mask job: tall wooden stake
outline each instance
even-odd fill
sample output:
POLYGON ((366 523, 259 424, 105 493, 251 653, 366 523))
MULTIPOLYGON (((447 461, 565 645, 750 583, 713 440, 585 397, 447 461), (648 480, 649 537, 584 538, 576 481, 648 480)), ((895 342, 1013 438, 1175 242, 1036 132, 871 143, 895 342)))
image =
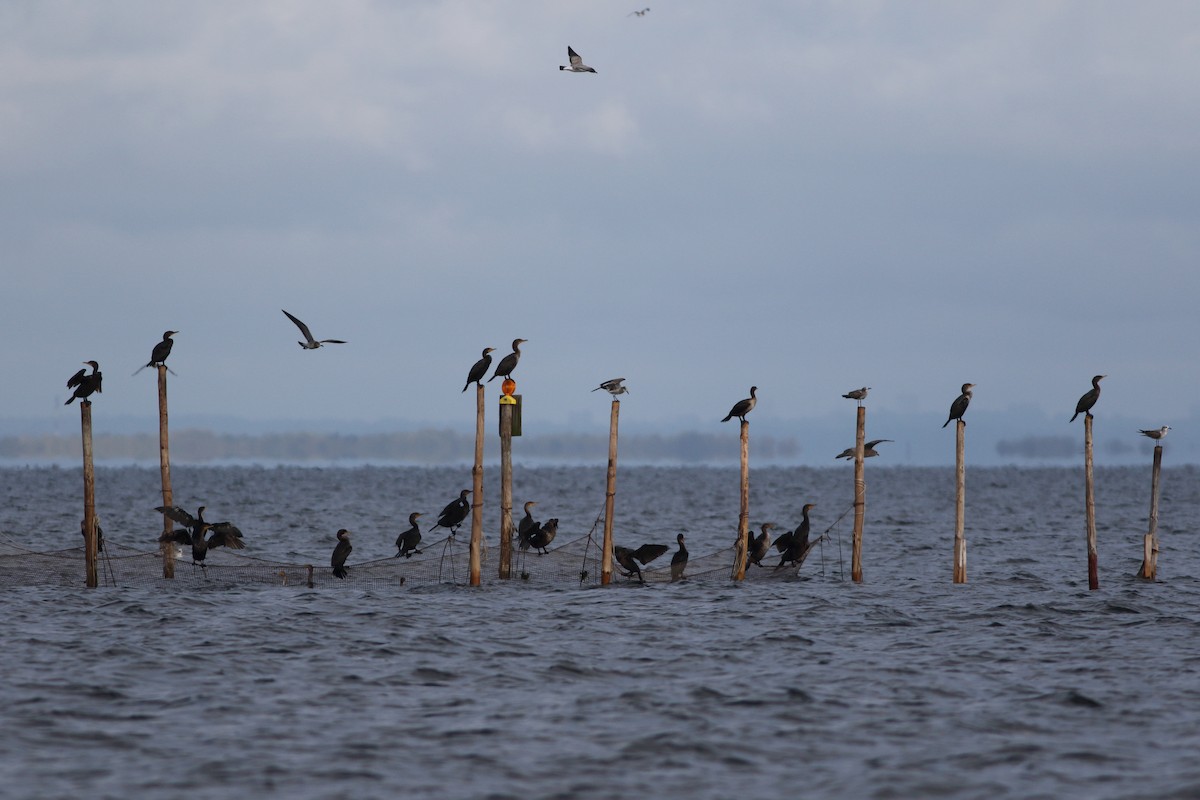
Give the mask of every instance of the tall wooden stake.
POLYGON ((855 490, 851 572, 853 581, 860 584, 863 580, 862 553, 863 531, 865 511, 864 447, 866 408, 860 405, 857 410, 855 449, 855 468, 854 472, 855 490))
POLYGON ((512 543, 512 463, 511 458, 513 403, 505 403, 502 397, 500 409, 501 475, 501 505, 499 575, 499 579, 509 579, 511 575, 512 543))
POLYGON ((737 543, 735 549, 734 579, 738 581, 744 580, 747 560, 749 528, 749 443, 748 422, 742 418, 740 434, 740 506, 737 543))
POLYGON ((94 477, 91 402, 83 399, 80 404, 83 460, 84 494, 84 522, 85 544, 86 588, 94 588, 98 587, 97 564, 98 545, 96 531, 95 498, 95 484, 94 477))
POLYGON ((1158 511, 1158 504, 1160 489, 1160 477, 1163 447, 1160 443, 1154 447, 1152 472, 1152 489, 1148 533, 1144 536, 1143 560, 1140 576, 1146 579, 1154 580, 1157 576, 1157 556, 1159 551, 1157 535, 1158 511))
MULTIPOLYGON (((173 505, 173 493, 170 472, 167 390, 167 367, 160 363, 157 367, 158 377, 159 432, 160 464, 163 506, 169 508, 173 505)), ((164 526, 160 548, 163 564, 163 578, 173 580, 175 569, 175 548, 172 542, 168 540, 173 529, 173 521, 167 515, 162 515, 164 526)))
POLYGON ((1088 568, 1089 590, 1099 590, 1095 513, 1094 485, 1093 464, 1093 418, 1090 413, 1085 415, 1085 479, 1086 487, 1085 492, 1088 568))
POLYGON ((606 586, 610 584, 612 576, 613 536, 613 517, 614 509, 618 435, 619 401, 615 397, 612 402, 610 420, 610 431, 605 510, 601 568, 601 585, 606 586))
POLYGON ((481 382, 477 381, 477 412, 474 463, 472 473, 473 478, 472 523, 469 559, 470 585, 478 587, 481 583, 481 565, 483 510, 483 469, 485 406, 485 389, 481 382))
POLYGON ((965 423, 960 417, 957 421, 956 450, 956 510, 954 552, 953 583, 967 583, 966 556, 966 542, 964 532, 965 508, 965 423))

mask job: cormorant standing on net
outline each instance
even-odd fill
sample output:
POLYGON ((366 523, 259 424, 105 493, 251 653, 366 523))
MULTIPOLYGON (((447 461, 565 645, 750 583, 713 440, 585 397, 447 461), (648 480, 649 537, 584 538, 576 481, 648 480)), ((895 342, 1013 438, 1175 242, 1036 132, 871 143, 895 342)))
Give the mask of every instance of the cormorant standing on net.
POLYGON ((303 322, 285 310, 281 309, 286 316, 297 326, 306 340, 297 343, 304 349, 309 350, 316 349, 327 343, 347 343, 343 340, 331 339, 316 340, 311 333, 307 325, 303 322))
POLYGON ((331 564, 333 575, 341 579, 345 578, 347 574, 347 569, 345 563, 353 548, 349 539, 350 533, 347 529, 340 529, 337 533, 337 543, 331 556, 331 564))
POLYGON ((799 526, 792 532, 779 537, 774 546, 783 554, 776 569, 780 568, 789 563, 799 566, 803 561, 808 548, 810 532, 810 511, 816 504, 809 503, 804 505, 802 509, 803 519, 799 526))
POLYGON ((475 383, 479 386, 481 381, 492 361, 492 357, 489 355, 495 348, 487 347, 482 350, 482 357, 473 365, 469 371, 467 379, 462 391, 464 393, 471 383, 475 383))
POLYGON ((556 536, 558 523, 558 518, 551 518, 545 523, 532 529, 528 535, 528 543, 540 554, 548 554, 548 546, 556 536))
POLYGON ((1088 417, 1094 416, 1090 412, 1092 408, 1098 400, 1101 390, 1099 383, 1107 375, 1097 375, 1092 378, 1092 389, 1081 396, 1077 403, 1074 415, 1068 420, 1072 422, 1080 413, 1084 413, 1088 417))
POLYGON ((618 564, 625 569, 623 577, 632 577, 635 573, 640 583, 644 585, 645 581, 637 562, 646 565, 669 550, 668 545, 650 544, 644 544, 635 550, 620 546, 615 546, 613 550, 614 557, 618 564))
POLYGON ((677 535, 678 549, 672 556, 670 570, 672 582, 682 579, 689 557, 688 551, 684 543, 684 534, 680 533, 677 535))
POLYGON ((857 400, 859 406, 862 406, 862 401, 866 398, 871 387, 864 386, 859 389, 853 390, 841 396, 844 398, 857 400))
POLYGON ((1143 435, 1155 441, 1161 441, 1167 434, 1170 429, 1170 426, 1163 425, 1160 429, 1148 430, 1140 430, 1139 432, 1143 435))
POLYGON ((773 523, 764 523, 761 528, 761 533, 756 537, 748 536, 749 541, 747 552, 747 556, 750 562, 756 564, 761 567, 761 559, 766 556, 769 551, 771 543, 770 530, 777 526, 773 523))
POLYGON ((200 506, 195 517, 179 506, 159 507, 154 509, 186 528, 163 534, 159 539, 192 545, 193 564, 203 567, 208 549, 215 547, 224 546, 234 549, 245 549, 241 531, 227 521, 211 523, 204 520, 205 506, 200 506), (206 538, 205 534, 211 531, 211 535, 206 538))
POLYGON ((136 375, 146 368, 150 367, 165 366, 165 361, 171 352, 173 345, 172 335, 177 335, 178 331, 165 331, 161 341, 155 344, 149 362, 134 373, 136 375))
POLYGON ((86 400, 92 393, 102 393, 102 375, 98 368, 98 361, 87 361, 83 364, 91 366, 93 372, 86 374, 85 368, 78 371, 67 381, 67 388, 75 390, 73 394, 64 404, 70 405, 75 399, 86 400))
POLYGON ((628 393, 628 389, 623 384, 625 378, 615 378, 602 383, 591 391, 605 390, 616 399, 618 395, 628 393))
MULTIPOLYGON (((881 439, 873 440, 864 444, 864 458, 874 457, 880 454, 873 448, 877 445, 884 442, 891 442, 894 440, 881 439)), ((855 455, 855 448, 851 447, 846 449, 834 458, 839 459, 844 458, 848 460, 853 459, 855 455)))
POLYGON ((422 538, 417 521, 424 514, 415 512, 409 515, 410 528, 399 535, 396 540, 396 544, 398 551, 395 557, 401 557, 410 558, 413 553, 420 554, 422 551, 417 548, 422 538))
POLYGON ((523 550, 527 550, 530 545, 530 534, 539 527, 537 523, 532 516, 531 507, 538 503, 535 501, 527 501, 524 505, 525 515, 520 521, 518 525, 518 541, 519 549, 523 550))
POLYGON ((945 428, 952 420, 961 420, 972 398, 972 388, 976 385, 971 383, 964 383, 962 387, 960 396, 955 399, 951 406, 948 418, 942 427, 945 428))
POLYGON ((451 538, 455 535, 457 530, 470 511, 470 504, 467 500, 467 496, 471 494, 471 490, 465 489, 460 492, 459 497, 447 505, 440 514, 437 523, 432 530, 441 527, 449 529, 451 538))
POLYGON ((756 386, 752 386, 750 392, 750 397, 739 401, 734 405, 729 413, 720 421, 725 422, 736 416, 743 422, 746 422, 745 417, 749 412, 753 410, 756 404, 756 386))
POLYGON ((513 352, 507 355, 500 361, 488 382, 499 376, 507 378, 511 378, 511 373, 516 368, 521 355, 520 349, 520 345, 527 342, 528 340, 518 338, 513 341, 512 346, 513 352))

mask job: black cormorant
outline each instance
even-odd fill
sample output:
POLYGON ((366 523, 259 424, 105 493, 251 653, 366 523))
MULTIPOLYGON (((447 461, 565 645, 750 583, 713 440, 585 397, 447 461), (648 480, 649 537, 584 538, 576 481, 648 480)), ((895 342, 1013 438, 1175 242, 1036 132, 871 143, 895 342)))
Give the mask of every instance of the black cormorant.
POLYGON ((971 383, 964 383, 962 387, 960 396, 955 399, 951 406, 948 418, 942 427, 944 428, 953 420, 961 420, 970 403, 972 396, 972 388, 976 385, 971 383))
POLYGON ((244 549, 241 531, 227 521, 223 522, 210 523, 204 520, 205 506, 200 506, 195 517, 179 506, 156 507, 155 510, 185 527, 159 538, 192 546, 193 563, 203 567, 208 548, 223 546, 233 549, 244 549), (205 534, 211 532, 206 540, 205 534))
POLYGON ((739 401, 734 405, 729 413, 720 421, 725 422, 736 416, 743 422, 745 422, 745 415, 754 409, 756 402, 756 386, 752 386, 750 392, 750 397, 739 401))
POLYGON ((1170 429, 1170 426, 1163 425, 1160 429, 1148 430, 1140 430, 1139 432, 1143 435, 1155 441, 1159 441, 1165 437, 1170 429))
POLYGON ((620 546, 615 546, 613 550, 614 557, 618 564, 625 569, 624 576, 631 577, 635 574, 640 582, 644 584, 644 578, 637 562, 646 565, 669 550, 668 545, 650 544, 644 544, 635 550, 620 546))
POLYGON ((604 390, 611 394, 614 398, 621 394, 628 393, 628 389, 623 384, 625 378, 615 378, 602 383, 592 391, 604 390))
POLYGON ((810 503, 803 506, 802 511, 803 519, 799 526, 792 532, 780 537, 776 542, 776 547, 782 554, 780 561, 776 568, 780 568, 789 563, 798 565, 802 564, 808 548, 810 529, 809 511, 817 505, 810 503))
POLYGON ((542 525, 536 525, 528 534, 527 538, 528 544, 541 554, 547 554, 549 545, 555 537, 557 532, 558 518, 552 518, 542 525))
POLYGON ((521 355, 520 350, 520 345, 528 340, 518 338, 513 341, 512 346, 513 352, 507 355, 500 361, 488 382, 495 379, 498 375, 507 378, 511 378, 512 371, 515 370, 521 355))
POLYGON ((769 552, 771 541, 769 530, 777 526, 773 523, 764 523, 761 527, 761 532, 756 538, 747 534, 749 540, 748 544, 747 555, 750 562, 761 566, 761 560, 769 552))
POLYGON ((410 528, 399 535, 396 540, 396 545, 398 549, 397 557, 403 556, 410 559, 413 553, 419 554, 423 551, 417 549, 422 537, 416 520, 424 514, 415 512, 409 515, 410 528))
POLYGON ((1099 383, 1106 375, 1097 375, 1092 378, 1092 389, 1081 396, 1077 403, 1074 415, 1069 421, 1073 421, 1080 413, 1084 413, 1088 417, 1092 416, 1090 411, 1097 401, 1100 395, 1101 389, 1099 383))
POLYGON ((341 579, 345 578, 347 574, 347 569, 345 563, 353 548, 349 539, 350 533, 347 529, 340 529, 337 533, 337 543, 331 556, 331 564, 333 575, 341 579))
POLYGON ((533 519, 531 511, 531 506, 536 505, 537 501, 527 501, 524 505, 525 515, 520 521, 518 525, 518 542, 520 550, 527 550, 530 544, 529 539, 531 533, 538 527, 538 523, 533 519))
POLYGON ((76 399, 84 400, 94 393, 102 393, 102 375, 98 369, 98 361, 87 361, 83 364, 91 366, 92 370, 91 374, 85 374, 86 370, 82 369, 76 372, 67 382, 67 388, 74 388, 74 393, 64 404, 70 404, 76 399))
POLYGON ((286 316, 298 327, 306 341, 298 342, 301 347, 307 350, 316 349, 327 343, 347 343, 343 340, 331 339, 316 340, 312 335, 307 325, 296 317, 285 310, 281 309, 286 316))
POLYGON ((462 391, 464 393, 471 383, 479 384, 493 360, 489 354, 495 349, 488 347, 483 349, 481 358, 473 365, 469 371, 467 379, 462 391))
POLYGON ((456 500, 449 503, 441 512, 434 529, 441 527, 450 529, 450 537, 454 536, 457 530, 470 511, 470 504, 466 498, 472 491, 464 488, 456 500))
MULTIPOLYGON (((873 448, 877 445, 884 442, 891 442, 894 440, 881 439, 873 440, 864 444, 864 458, 877 456, 880 454, 873 448)), ((853 459, 855 455, 855 448, 851 447, 846 449, 834 458, 839 459, 844 458, 848 460, 853 459)))
POLYGON ((684 542, 684 534, 680 533, 677 535, 678 549, 672 556, 670 569, 672 582, 683 578, 683 573, 689 558, 689 554, 684 542))

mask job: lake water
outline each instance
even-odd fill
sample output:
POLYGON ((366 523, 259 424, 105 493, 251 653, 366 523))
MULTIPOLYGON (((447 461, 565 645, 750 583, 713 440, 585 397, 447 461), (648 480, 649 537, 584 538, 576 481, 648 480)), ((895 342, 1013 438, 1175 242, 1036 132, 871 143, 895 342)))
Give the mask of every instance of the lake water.
MULTIPOLYGON (((679 583, 618 581, 606 590, 566 573, 554 579, 528 554, 530 580, 495 580, 497 470, 486 473, 486 584, 478 590, 434 580, 363 580, 373 570, 404 569, 392 543, 411 511, 436 512, 471 483, 469 468, 174 467, 175 500, 241 527, 248 548, 238 554, 216 551, 208 577, 181 558, 175 580, 129 579, 117 556, 118 585, 86 590, 78 556, 83 484, 78 469, 0 468, 0 601, 6 625, 0 663, 0 796, 18 798, 607 798, 632 795, 701 798, 819 797, 1120 798, 1200 797, 1200 596, 1200 472, 1188 467, 1163 470, 1159 581, 1135 580, 1149 505, 1150 467, 1096 470, 1100 590, 1087 590, 1082 469, 968 469, 967 484, 968 584, 951 584, 954 486, 950 469, 876 468, 868 461, 863 585, 841 579, 849 555, 853 469, 762 468, 751 475, 751 522, 796 526, 801 505, 814 501, 813 534, 830 531, 799 572, 752 568, 741 585, 712 570, 679 583), (315 566, 316 584, 236 584, 240 559, 315 566), (70 549, 79 580, 51 584, 17 568, 24 552, 70 549), (352 530, 351 581, 327 576, 335 530, 352 530)), ((617 480, 616 543, 669 543, 683 531, 696 564, 727 562, 738 513, 738 469, 623 467, 617 480)), ((593 530, 604 503, 602 467, 517 468, 514 505, 536 499, 539 518, 560 518, 559 540, 568 549, 593 530)), ((153 551, 160 525, 157 469, 99 467, 96 506, 112 553, 153 551)))

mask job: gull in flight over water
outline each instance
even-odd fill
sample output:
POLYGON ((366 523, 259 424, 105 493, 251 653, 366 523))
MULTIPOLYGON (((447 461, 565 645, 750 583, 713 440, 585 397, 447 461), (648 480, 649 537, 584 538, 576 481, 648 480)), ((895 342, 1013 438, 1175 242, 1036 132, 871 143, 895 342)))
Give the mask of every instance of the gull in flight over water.
POLYGON ((582 63, 582 58, 568 45, 568 53, 570 66, 559 66, 560 71, 585 72, 597 73, 595 69, 582 63))
POLYGON ((626 15, 629 16, 633 16, 635 15, 641 17, 645 16, 649 12, 650 8, 646 7, 640 10, 635 10, 626 15))
POLYGON ((336 339, 328 339, 318 340, 314 339, 307 325, 299 319, 285 310, 281 309, 286 316, 297 326, 304 337, 306 341, 298 342, 301 347, 307 350, 316 349, 327 343, 346 343, 345 341, 336 339))

